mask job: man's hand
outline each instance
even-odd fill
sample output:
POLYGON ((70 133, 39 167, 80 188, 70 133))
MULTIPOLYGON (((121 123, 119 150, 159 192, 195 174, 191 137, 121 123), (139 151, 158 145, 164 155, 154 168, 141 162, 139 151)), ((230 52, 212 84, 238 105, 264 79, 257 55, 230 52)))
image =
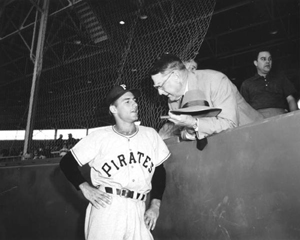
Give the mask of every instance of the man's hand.
POLYGON ((196 134, 194 129, 188 128, 184 128, 181 132, 181 139, 184 140, 196 140, 196 134))
POLYGON ((168 120, 174 123, 175 125, 180 126, 186 127, 188 128, 192 128, 194 126, 196 119, 190 115, 180 114, 181 115, 172 114, 170 111, 169 114, 170 118, 168 120))
POLYGON ((101 207, 106 207, 107 204, 111 204, 112 199, 111 195, 96 188, 91 186, 86 182, 83 183, 79 185, 79 187, 81 190, 84 196, 94 207, 98 209, 101 207))
POLYGON ((157 220, 159 216, 159 210, 161 202, 161 200, 157 199, 153 199, 149 208, 145 213, 144 217, 145 223, 148 229, 153 230, 155 230, 154 229, 156 225, 157 220))

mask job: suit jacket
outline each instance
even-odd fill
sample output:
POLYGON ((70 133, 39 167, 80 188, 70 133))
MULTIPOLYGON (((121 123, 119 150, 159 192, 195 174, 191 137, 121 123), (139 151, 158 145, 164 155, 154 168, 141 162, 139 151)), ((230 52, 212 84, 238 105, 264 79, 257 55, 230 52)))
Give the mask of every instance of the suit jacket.
MULTIPOLYGON (((198 119, 198 130, 197 137, 200 139, 219 132, 235 127, 251 123, 263 119, 262 115, 250 106, 244 99, 239 92, 236 86, 229 80, 227 76, 220 72, 212 70, 198 70, 193 73, 189 71, 188 80, 188 85, 187 90, 201 90, 205 95, 206 99, 211 107, 221 108, 222 110, 220 114, 216 117, 206 117, 198 119)), ((170 110, 177 110, 180 106, 180 100, 173 102, 169 102, 169 106, 170 110)))

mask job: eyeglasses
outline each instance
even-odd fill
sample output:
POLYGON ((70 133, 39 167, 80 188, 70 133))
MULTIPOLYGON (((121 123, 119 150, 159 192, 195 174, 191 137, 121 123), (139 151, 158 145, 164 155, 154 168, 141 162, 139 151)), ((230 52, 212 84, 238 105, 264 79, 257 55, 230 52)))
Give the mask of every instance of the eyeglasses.
POLYGON ((159 86, 154 86, 154 88, 158 89, 156 90, 162 89, 166 82, 167 82, 174 72, 175 71, 172 71, 165 81, 159 86))

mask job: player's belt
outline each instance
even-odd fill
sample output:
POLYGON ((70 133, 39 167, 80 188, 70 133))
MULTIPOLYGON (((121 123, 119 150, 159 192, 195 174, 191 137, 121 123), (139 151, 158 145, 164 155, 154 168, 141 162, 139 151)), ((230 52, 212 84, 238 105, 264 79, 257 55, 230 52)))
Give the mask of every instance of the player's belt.
POLYGON ((115 194, 126 198, 130 198, 139 200, 144 201, 146 200, 146 194, 142 194, 134 191, 132 191, 128 189, 121 189, 108 187, 104 187, 100 186, 100 189, 105 191, 106 192, 111 194, 115 194))

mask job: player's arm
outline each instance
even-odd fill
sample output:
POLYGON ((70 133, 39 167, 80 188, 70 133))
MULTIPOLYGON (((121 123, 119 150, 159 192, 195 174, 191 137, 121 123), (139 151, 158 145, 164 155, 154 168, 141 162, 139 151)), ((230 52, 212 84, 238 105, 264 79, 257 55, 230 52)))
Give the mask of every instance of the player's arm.
POLYGON ((166 171, 163 164, 162 164, 155 168, 155 170, 152 180, 152 189, 150 193, 150 198, 151 202, 153 199, 163 200, 162 199, 166 184, 166 171))
POLYGON ((159 216, 159 211, 162 199, 166 184, 166 172, 164 167, 163 164, 162 164, 155 168, 155 171, 152 180, 152 189, 150 193, 150 205, 149 209, 145 212, 145 217, 144 217, 146 225, 149 229, 153 230, 155 227, 157 220, 159 216))
POLYGON ((106 205, 111 203, 111 196, 108 194, 104 192, 100 191, 96 188, 90 185, 82 175, 79 169, 79 165, 75 158, 74 157, 71 152, 69 152, 64 156, 63 156, 60 162, 60 167, 62 171, 66 177, 77 190, 81 190, 85 198, 91 202, 94 206, 94 207, 99 208, 100 206, 105 207, 106 205))
POLYGON ((73 186, 78 190, 80 189, 79 186, 81 184, 87 181, 85 179, 82 175, 79 169, 79 165, 75 158, 74 157, 71 152, 68 152, 67 154, 63 156, 60 162, 60 168, 66 177, 73 186))

